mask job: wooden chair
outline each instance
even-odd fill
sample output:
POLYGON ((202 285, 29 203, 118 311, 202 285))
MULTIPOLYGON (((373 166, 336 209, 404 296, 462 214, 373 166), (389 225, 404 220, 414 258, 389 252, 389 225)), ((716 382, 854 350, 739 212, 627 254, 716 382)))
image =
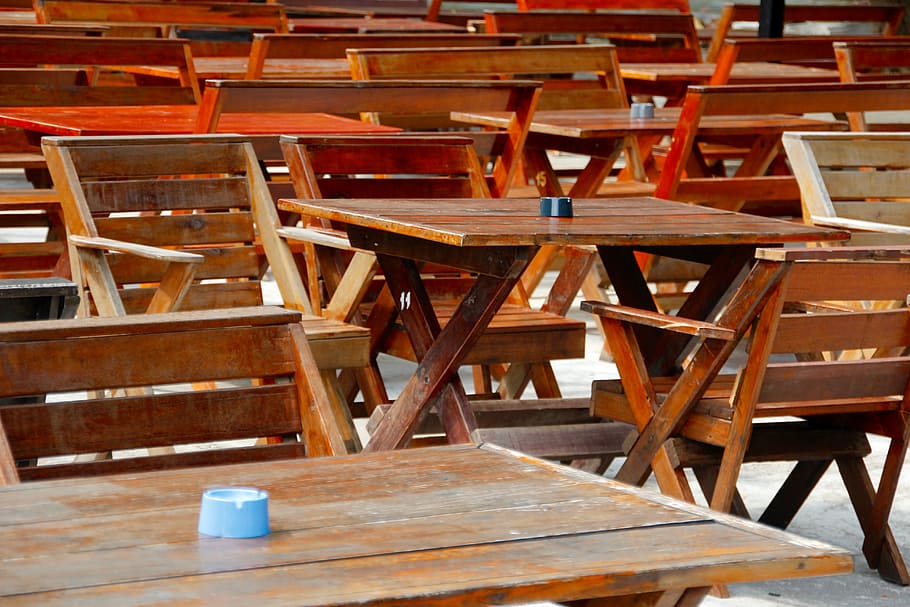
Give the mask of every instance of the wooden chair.
MULTIPOLYGON (((440 130, 471 137, 480 156, 489 159, 488 185, 494 197, 507 194, 516 173, 530 123, 540 92, 540 83, 536 81, 429 81, 401 80, 381 82, 323 81, 247 81, 208 81, 196 126, 196 132, 212 133, 223 113, 278 112, 321 112, 353 114, 409 130, 440 130), (495 131, 472 130, 449 119, 451 111, 507 111, 512 116, 508 128, 495 131)), ((277 137, 255 138, 259 160, 284 162, 277 145, 277 137)), ((275 191, 276 196, 290 193, 286 187, 283 191, 279 187, 275 191)))
MULTIPOLYGON (((900 40, 852 41, 837 42, 833 45, 841 82, 856 82, 866 80, 903 80, 910 79, 910 57, 910 40, 905 38, 900 40)), ((910 122, 878 122, 870 123, 865 112, 850 112, 848 118, 852 130, 905 130, 910 128, 910 122)))
POLYGON ((907 213, 907 202, 910 197, 910 132, 872 133, 831 133, 789 132, 784 134, 782 141, 802 196, 803 220, 810 224, 851 230, 851 244, 868 246, 906 243, 910 237, 910 217, 907 213))
POLYGON ((639 432, 616 479, 640 485, 653 469, 664 492, 692 499, 681 468, 693 466, 714 510, 746 512, 736 493, 736 483, 743 461, 793 461, 797 464, 759 520, 785 528, 832 461, 836 462, 865 536, 863 551, 869 564, 886 579, 906 585, 910 577, 887 523, 910 434, 908 415, 910 368, 910 316, 906 308, 867 309, 850 302, 905 300, 910 286, 910 259, 905 248, 819 248, 758 250, 756 264, 721 311, 706 323, 591 302, 582 307, 603 317, 621 379, 594 382, 591 411, 606 417, 637 424, 639 432), (665 378, 648 374, 635 335, 642 325, 691 340, 680 376, 665 378), (884 436, 891 441, 877 488, 873 485, 862 459, 869 451, 865 433, 884 436), (736 347, 744 345, 747 356, 734 376, 720 373, 736 347), (840 352, 873 349, 871 358, 841 360, 840 352))
MULTIPOLYGON (((421 135, 328 137, 282 136, 281 145, 299 198, 490 198, 482 170, 470 139, 421 135)), ((498 388, 503 398, 517 398, 531 379, 539 397, 557 397, 561 394, 548 361, 583 356, 583 326, 565 317, 575 293, 593 261, 594 251, 580 249, 569 254, 543 310, 531 310, 526 292, 518 292, 497 315, 466 361, 476 365, 513 364, 498 388)), ((410 360, 419 360, 403 327, 392 324, 397 310, 386 288, 378 296, 366 294, 378 267, 373 253, 353 251, 354 258, 344 267, 336 255, 320 257, 321 273, 330 299, 325 303, 328 316, 369 325, 373 336, 374 354, 381 351, 410 360), (360 305, 365 299, 371 302, 368 313, 360 305)), ((462 294, 474 280, 449 268, 425 267, 423 273, 442 325, 446 324, 462 294)), ((339 248, 353 250, 345 235, 327 232, 325 225, 314 235, 290 227, 281 231, 282 235, 322 244, 340 236, 339 248)), ((477 393, 490 393, 493 389, 489 373, 474 378, 477 393)))
POLYGON ((702 60, 700 44, 693 15, 686 13, 647 11, 621 11, 617 10, 593 12, 533 10, 522 12, 487 11, 484 15, 486 33, 521 33, 527 41, 535 43, 565 41, 567 35, 589 42, 591 38, 605 38, 616 47, 617 58, 620 63, 631 62, 698 62, 702 60))
MULTIPOLYGON (((865 24, 878 29, 872 35, 890 36, 896 34, 905 12, 905 8, 899 4, 886 3, 866 4, 862 5, 856 4, 833 3, 831 4, 806 4, 802 5, 792 4, 786 6, 784 12, 785 29, 787 24, 819 22, 847 22, 855 24, 865 24)), ((713 26, 713 33, 706 57, 706 61, 715 61, 725 39, 732 37, 737 33, 733 23, 748 22, 757 23, 759 19, 759 5, 732 3, 723 6, 720 16, 713 26)))
POLYGON ((108 0, 35 0, 36 17, 39 23, 57 23, 80 22, 97 23, 124 28, 153 25, 161 28, 166 37, 172 27, 212 29, 238 28, 256 31, 288 32, 288 19, 283 5, 275 3, 231 2, 222 3, 212 2, 123 2, 108 0))
POLYGON ((0 459, 22 460, 53 457, 37 464, 18 468, 0 465, 0 484, 54 478, 344 453, 344 444, 337 429, 297 312, 279 308, 255 307, 103 318, 87 318, 0 324, 6 366, 0 376, 0 397, 49 392, 51 401, 0 407, 0 459), (184 450, 165 455, 135 456, 125 452, 110 460, 74 461, 64 457, 86 453, 214 442, 212 448, 184 450), (281 437, 268 443, 238 447, 236 440, 281 437), (191 389, 187 384, 217 380, 213 389, 191 389), (92 394, 119 389, 121 397, 94 398, 92 394))
MULTIPOLYGON (((80 287, 80 316, 122 316, 128 314, 254 306, 263 304, 260 279, 263 273, 263 257, 257 249, 255 213, 263 226, 277 222, 273 204, 250 142, 241 136, 199 136, 101 137, 45 137, 41 143, 63 207, 70 247, 73 278, 80 287)), ((369 333, 364 329, 309 314, 303 322, 341 425, 346 421, 348 448, 354 452, 360 447, 335 376, 341 367, 365 367, 369 362, 369 333)), ((293 260, 271 258, 273 272, 293 265, 293 260)))
POLYGON ((43 278, 55 276, 69 278, 70 270, 65 225, 61 206, 56 193, 51 190, 0 190, 0 278, 43 278))
POLYGON ((271 77, 268 68, 268 60, 302 58, 327 59, 346 58, 346 49, 359 47, 374 48, 383 48, 483 46, 514 46, 520 38, 517 34, 479 34, 468 36, 461 34, 438 34, 378 33, 376 34, 254 34, 247 70, 246 78, 253 80, 263 79, 271 77))

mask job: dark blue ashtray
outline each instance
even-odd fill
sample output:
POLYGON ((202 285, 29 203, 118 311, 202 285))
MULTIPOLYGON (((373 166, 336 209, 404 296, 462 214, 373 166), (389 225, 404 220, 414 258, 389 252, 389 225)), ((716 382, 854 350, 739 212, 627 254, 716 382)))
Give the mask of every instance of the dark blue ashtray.
POLYGON ((540 197, 540 204, 539 215, 546 217, 557 217, 568 218, 573 216, 572 203, 571 197, 562 196, 560 197, 553 196, 551 197, 540 197))

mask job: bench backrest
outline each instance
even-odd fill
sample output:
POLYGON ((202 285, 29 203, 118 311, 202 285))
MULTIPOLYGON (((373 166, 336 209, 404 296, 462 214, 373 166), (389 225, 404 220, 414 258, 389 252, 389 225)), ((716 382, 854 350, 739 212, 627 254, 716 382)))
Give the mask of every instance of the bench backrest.
POLYGON ((483 46, 511 46, 516 44, 521 37, 516 34, 506 34, 498 35, 478 34, 467 36, 463 34, 428 33, 424 34, 394 33, 378 33, 374 34, 254 34, 246 76, 247 79, 260 79, 269 77, 268 59, 305 58, 345 58, 347 48, 385 48, 483 46))
POLYGON ((685 13, 691 12, 688 0, 517 0, 518 8, 523 11, 545 9, 576 9, 594 11, 594 10, 637 9, 643 10, 658 9, 674 10, 685 13))
POLYGON ((524 46, 504 48, 479 48, 349 49, 348 56, 354 80, 377 80, 395 78, 491 78, 526 78, 543 79, 544 85, 538 109, 552 109, 598 107, 628 107, 628 102, 619 72, 615 48, 611 45, 550 45, 543 47, 524 46))
MULTIPOLYGON (((111 69, 123 66, 145 66, 156 65, 177 67, 181 86, 143 86, 139 87, 103 86, 96 90, 80 87, 75 88, 59 87, 31 91, 24 87, 19 87, 19 92, 27 102, 21 105, 91 105, 180 104, 197 102, 200 95, 189 44, 184 40, 74 36, 45 36, 9 35, 0 37, 0 68, 55 66, 92 70, 111 69), (48 98, 41 102, 42 95, 48 98)), ((0 106, 9 105, 0 100, 0 106)))
POLYGON ((164 137, 44 137, 42 148, 62 204, 69 237, 106 238, 139 246, 155 247, 154 252, 135 251, 131 254, 107 254, 105 263, 94 257, 99 251, 78 247, 80 255, 72 260, 74 281, 82 285, 83 316, 88 314, 92 305, 103 315, 135 313, 156 309, 167 283, 172 261, 164 252, 194 252, 204 256, 182 301, 168 302, 175 309, 192 310, 259 305, 263 302, 259 281, 264 269, 256 248, 253 209, 254 198, 263 197, 271 204, 271 198, 249 140, 239 136, 201 136, 164 137))
POLYGON ((66 231, 61 206, 57 196, 52 190, 40 189, 24 189, 20 190, 4 190, 0 195, 0 278, 7 279, 11 278, 70 277, 70 266, 66 243, 66 231))
POLYGON ((910 150, 910 133, 834 133, 790 132, 784 134, 782 141, 802 195, 803 218, 807 223, 852 230, 850 245, 906 244, 910 239, 910 150))
POLYGON ((535 42, 540 40, 565 41, 566 36, 586 39, 605 38, 615 45, 619 62, 701 62, 701 49, 693 16, 687 13, 631 11, 601 11, 596 13, 535 10, 524 12, 489 11, 484 14, 486 33, 519 33, 535 42))
MULTIPOLYGON (((843 22, 873 24, 877 30, 873 35, 895 35, 904 15, 905 8, 899 4, 887 3, 861 4, 833 3, 831 4, 787 4, 784 8, 784 24, 791 24, 813 22, 843 22)), ((714 61, 725 39, 734 34, 733 24, 739 22, 759 22, 760 4, 747 4, 731 3, 723 6, 706 56, 707 61, 714 61)))
POLYGON ((260 445, 223 443, 216 448, 149 456, 130 456, 98 461, 77 461, 5 468, 8 482, 133 471, 330 454, 337 440, 331 427, 331 416, 320 409, 327 400, 296 311, 263 307, 160 314, 113 318, 87 318, 0 324, 0 350, 6 363, 0 375, 0 398, 47 393, 48 401, 0 407, 0 432, 9 446, 7 458, 20 461, 101 452, 282 436, 283 440, 260 445))
MULTIPOLYGON (((489 179, 491 192, 496 196, 505 196, 515 174, 540 91, 540 83, 533 81, 403 81, 399 80, 368 82, 346 81, 208 81, 197 125, 197 132, 213 132, 222 113, 279 112, 316 112, 370 114, 369 119, 413 130, 455 130, 474 139, 479 156, 493 158, 489 179), (507 111, 511 116, 509 128, 499 131, 468 130, 448 118, 452 111, 507 111)), ((261 159, 281 159, 275 136, 261 141, 257 153, 261 159)))
POLYGON ((210 2, 123 2, 108 0, 95 1, 89 0, 35 0, 35 11, 39 23, 91 22, 104 24, 125 26, 148 25, 214 28, 236 28, 283 33, 288 32, 288 21, 284 6, 278 3, 228 2, 222 3, 210 2))
POLYGON ((781 149, 779 141, 770 143, 763 155, 764 161, 751 167, 751 172, 759 177, 686 177, 687 165, 692 159, 699 125, 704 116, 717 115, 753 116, 779 114, 833 114, 860 111, 898 111, 910 109, 910 82, 889 82, 747 85, 693 86, 689 87, 656 190, 656 195, 667 199, 695 202, 739 211, 747 201, 799 201, 799 189, 792 175, 765 176, 765 172, 781 149))
MULTIPOLYGON (((834 48, 834 42, 852 42, 869 41, 869 36, 853 36, 834 34, 822 36, 789 36, 778 38, 732 38, 725 40, 715 60, 715 69, 710 84, 725 84, 733 67, 736 62, 773 62, 831 69, 837 69, 834 48)), ((897 40, 908 40, 903 37, 893 37, 897 40)))
MULTIPOLYGON (((903 38, 899 40, 853 41, 836 42, 833 46, 841 81, 846 82, 856 82, 864 80, 886 80, 895 79, 899 80, 910 79, 910 40, 903 38)), ((853 130, 867 130, 866 117, 862 112, 854 112, 847 115, 853 130)))

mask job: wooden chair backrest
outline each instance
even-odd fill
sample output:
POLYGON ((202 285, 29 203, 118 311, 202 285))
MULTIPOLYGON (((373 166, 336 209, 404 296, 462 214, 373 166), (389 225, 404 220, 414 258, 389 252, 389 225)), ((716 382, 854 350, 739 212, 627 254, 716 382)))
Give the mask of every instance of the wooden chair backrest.
MULTIPOLYGON (((910 79, 910 40, 903 38, 899 40, 849 41, 838 42, 833 45, 841 82, 856 82, 866 80, 899 80, 910 79)), ((847 115, 853 130, 865 130, 869 128, 864 113, 854 112, 847 115)))
MULTIPOLYGON (((494 157, 489 189, 498 197, 507 192, 517 167, 540 91, 540 83, 535 81, 435 81, 397 80, 368 82, 346 81, 245 81, 208 81, 197 125, 197 132, 213 132, 222 113, 279 112, 318 112, 367 114, 385 124, 391 124, 413 130, 453 129, 473 139, 479 155, 494 157), (451 111, 506 111, 512 115, 510 126, 502 131, 483 131, 469 130, 448 119, 451 111)), ((277 138, 270 137, 257 148, 260 159, 283 158, 277 148, 277 138)))
POLYGON ((232 2, 158 2, 154 1, 132 2, 105 0, 35 0, 35 11, 39 23, 85 22, 127 26, 136 25, 151 25, 211 28, 237 28, 288 33, 288 20, 284 6, 278 3, 232 2))
POLYGON ((0 23, 0 34, 5 35, 52 35, 75 36, 83 35, 92 36, 103 36, 110 28, 107 26, 99 24, 62 24, 0 23))
MULTIPOLYGON (((832 3, 828 4, 789 4, 785 6, 783 18, 785 25, 808 22, 843 22, 877 24, 881 27, 874 35, 890 36, 896 34, 905 12, 905 8, 899 4, 885 3, 863 4, 832 3)), ((739 22, 749 22, 756 23, 760 20, 758 4, 747 4, 731 3, 723 6, 706 56, 706 61, 715 61, 725 39, 734 34, 733 24, 739 22)))
POLYGON ((19 190, 4 190, 0 195, 0 278, 70 277, 69 260, 66 243, 66 231, 61 206, 54 191, 39 189, 23 189, 19 190))
POLYGON ((596 13, 535 10, 524 12, 487 11, 484 15, 486 33, 519 33, 537 40, 557 35, 564 39, 566 34, 572 36, 606 38, 616 46, 617 57, 620 62, 701 62, 700 44, 693 15, 686 13, 630 11, 601 11, 596 13))
POLYGON ((702 117, 712 115, 742 115, 844 113, 856 111, 898 111, 910 109, 910 82, 888 82, 745 85, 689 86, 656 191, 657 197, 712 205, 738 211, 749 201, 791 201, 795 204, 800 200, 798 187, 792 175, 764 176, 764 172, 781 149, 779 142, 765 154, 766 165, 753 167, 757 177, 686 177, 687 165, 693 158, 693 148, 702 117))
MULTIPOLYGON (((262 305, 260 258, 255 247, 253 199, 261 196, 271 204, 271 199, 249 140, 240 136, 172 136, 168 137, 45 137, 41 145, 63 207, 69 236, 100 237, 136 244, 199 253, 205 257, 178 309, 191 310, 262 305)), ((123 254, 107 254, 107 263, 116 292, 107 292, 114 287, 97 282, 106 272, 73 258, 73 279, 82 285, 82 306, 94 305, 104 315, 145 312, 168 266, 162 260, 123 254)))
POLYGON ((246 78, 255 80, 268 77, 267 60, 272 59, 301 58, 345 58, 347 48, 387 48, 480 46, 511 46, 517 44, 520 38, 517 34, 478 34, 467 36, 463 34, 430 33, 422 34, 394 33, 378 33, 374 34, 254 34, 247 70, 246 78))
POLYGON ((779 293, 759 314, 758 324, 771 332, 753 331, 752 355, 740 373, 745 376, 764 377, 755 396, 757 417, 785 416, 811 406, 816 414, 856 413, 890 410, 905 411, 910 369, 910 314, 905 306, 869 306, 870 302, 905 302, 910 291, 910 258, 905 247, 860 248, 834 247, 826 248, 759 250, 756 257, 763 263, 784 263, 790 265, 779 293), (844 360, 843 352, 877 351, 879 356, 858 360, 844 360), (795 355, 789 359, 769 359, 770 355, 795 355), (767 338, 768 344, 757 344, 767 338), (805 355, 813 356, 808 363, 805 355))
POLYGON ((546 9, 599 10, 624 10, 631 9, 645 10, 660 9, 673 10, 684 13, 691 13, 689 0, 517 0, 518 8, 523 11, 546 9))
MULTIPOLYGON (((778 38, 730 38, 725 40, 715 60, 715 69, 710 84, 726 84, 733 65, 737 62, 773 62, 831 69, 837 69, 834 48, 834 42, 854 42, 869 41, 869 36, 845 36, 832 34, 823 36, 789 36, 778 38)), ((909 40, 904 37, 894 37, 895 40, 909 40)))
MULTIPOLYGON (((500 0, 472 0, 452 2, 445 0, 429 0, 425 18, 428 21, 466 23, 469 18, 482 18, 482 12, 489 9, 491 5, 498 4, 500 8, 504 3, 500 0)), ((508 0, 504 4, 509 4, 508 0)))
MULTIPOLYGON (((117 38, 109 37, 0 35, 0 68, 35 67, 50 65, 61 67, 67 66, 83 69, 154 65, 173 66, 178 69, 180 86, 156 86, 144 87, 102 86, 99 91, 92 91, 82 87, 75 90, 40 91, 46 95, 61 95, 54 105, 90 105, 181 104, 198 102, 200 94, 188 41, 147 38, 117 38), (123 91, 110 89, 128 89, 123 91), (80 101, 82 95, 87 96, 80 101)), ((35 105, 51 105, 48 101, 40 102, 40 95, 31 95, 36 101, 35 105)), ((22 89, 24 95, 28 90, 22 89)))
POLYGON ((615 48, 611 45, 549 45, 540 47, 526 46, 499 48, 490 47, 480 48, 349 49, 347 52, 354 80, 377 80, 393 78, 527 78, 544 79, 538 110, 571 108, 628 107, 628 102, 619 69, 615 48))
POLYGON ((286 441, 254 446, 224 443, 215 448, 163 455, 118 457, 99 461, 74 461, 14 468, 21 481, 329 454, 333 452, 331 422, 320 408, 324 398, 314 364, 297 312, 278 308, 262 307, 183 312, 112 318, 87 318, 0 324, 5 365, 0 377, 0 398, 47 393, 49 401, 0 407, 0 435, 4 435, 12 458, 16 460, 265 437, 284 437, 286 441), (202 388, 201 383, 218 381, 220 387, 202 388))
POLYGON ((782 140, 802 195, 803 218, 809 224, 852 230, 850 245, 906 244, 910 237, 910 133, 837 133, 787 132, 782 140))

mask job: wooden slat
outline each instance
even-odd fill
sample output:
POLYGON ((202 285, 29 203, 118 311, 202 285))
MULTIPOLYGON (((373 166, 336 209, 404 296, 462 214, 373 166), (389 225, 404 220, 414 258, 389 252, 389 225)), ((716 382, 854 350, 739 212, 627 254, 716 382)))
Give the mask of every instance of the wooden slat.
MULTIPOLYGON (((199 266, 195 274, 195 279, 238 278, 258 279, 260 258, 253 245, 215 249, 199 248, 191 251, 203 255, 205 259, 199 266)), ((111 255, 108 262, 117 284, 144 283, 155 282, 162 279, 166 267, 165 263, 129 255, 111 255)))
POLYGON ((903 347, 910 343, 910 314, 903 308, 892 310, 878 310, 861 313, 851 312, 824 314, 786 314, 781 316, 779 328, 773 343, 774 353, 805 353, 837 351, 846 349, 891 348, 903 347))
POLYGON ((252 243, 255 239, 251 212, 202 212, 204 213, 132 217, 100 217, 94 220, 100 234, 107 238, 157 246, 171 246, 180 245, 189 247, 203 245, 233 244, 252 243))
POLYGON ((94 213, 102 213, 199 209, 224 210, 232 208, 249 208, 250 204, 249 188, 245 177, 239 176, 199 179, 162 179, 85 182, 82 188, 94 213))
POLYGON ((878 262, 846 262, 842 263, 826 263, 824 268, 809 263, 793 265, 788 283, 787 298, 791 300, 815 301, 826 300, 904 300, 910 291, 910 266, 904 263, 878 262), (869 280, 869 276, 874 276, 876 280, 869 280))
POLYGON ((814 401, 867 397, 898 396, 902 398, 907 386, 907 378, 910 374, 910 360, 903 358, 884 358, 854 361, 777 363, 768 365, 759 398, 761 402, 814 401))
POLYGON ((0 413, 16 458, 21 459, 92 452, 205 442, 298 433, 301 425, 296 397, 296 387, 293 383, 218 390, 190 390, 186 392, 71 402, 58 402, 50 406, 43 404, 2 407, 0 413))
MULTIPOLYGON (((257 281, 240 282, 192 284, 179 307, 181 311, 197 311, 262 305, 263 301, 261 288, 257 281)), ((144 288, 136 288, 122 289, 119 293, 127 314, 136 314, 145 312, 156 290, 154 287, 144 288)))
MULTIPOLYGON (((889 170, 888 163, 869 165, 865 166, 873 166, 879 170, 837 171, 826 170, 822 172, 823 179, 833 199, 865 199, 899 197, 905 197, 910 190, 910 171, 906 170, 906 161, 902 167, 896 166, 889 170)), ((901 153, 897 150, 893 153, 901 153)))
MULTIPOLYGON (((137 149, 128 145, 135 140, 131 137, 113 138, 123 142, 124 146, 110 145, 111 138, 104 138, 104 144, 92 146, 92 138, 86 138, 83 145, 69 145, 75 166, 82 179, 129 177, 149 175, 149 168, 155 166, 154 175, 174 175, 244 173, 247 169, 243 148, 227 140, 222 146, 216 139, 198 147, 163 137, 160 145, 147 145, 137 149), (116 164, 109 161, 113 157, 117 158, 116 164)), ((49 145, 54 145, 54 138, 50 138, 49 145)))
POLYGON ((106 338, 89 337, 70 341, 51 339, 44 342, 0 343, 0 351, 8 362, 5 375, 0 378, 0 394, 7 396, 26 395, 97 388, 102 386, 123 387, 233 378, 241 368, 249 376, 263 376, 292 373, 294 368, 291 346, 284 328, 253 329, 241 327, 206 331, 206 361, 204 377, 192 362, 198 351, 200 335, 186 332, 135 335, 106 338), (67 351, 67 357, 61 361, 58 352, 67 351), (243 350, 237 350, 237 343, 245 344, 243 350), (140 359, 135 352, 144 353, 140 359))

